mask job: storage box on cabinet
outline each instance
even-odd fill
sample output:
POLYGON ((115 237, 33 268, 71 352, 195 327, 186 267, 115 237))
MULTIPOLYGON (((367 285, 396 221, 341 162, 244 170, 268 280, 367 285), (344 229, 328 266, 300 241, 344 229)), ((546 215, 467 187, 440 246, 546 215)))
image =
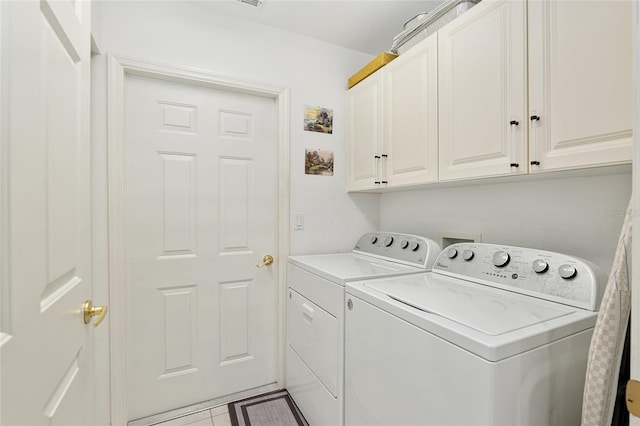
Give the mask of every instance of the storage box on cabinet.
POLYGON ((349 130, 350 164, 349 190, 364 190, 435 182, 437 177, 437 35, 434 34, 353 88, 349 92, 349 130))

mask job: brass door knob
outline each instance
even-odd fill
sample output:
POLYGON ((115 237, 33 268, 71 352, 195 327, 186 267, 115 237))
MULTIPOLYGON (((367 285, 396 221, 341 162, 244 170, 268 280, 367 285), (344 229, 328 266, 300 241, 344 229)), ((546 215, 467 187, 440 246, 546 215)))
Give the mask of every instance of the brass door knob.
POLYGON ((98 316, 98 317, 92 326, 96 327, 103 321, 106 315, 107 311, 107 306, 93 306, 92 301, 87 299, 82 306, 84 323, 88 325, 91 320, 91 317, 98 316))
POLYGON ((274 261, 274 260, 273 256, 269 255, 265 255, 263 259, 263 263, 261 264, 256 265, 256 267, 260 268, 261 267, 271 265, 274 261))

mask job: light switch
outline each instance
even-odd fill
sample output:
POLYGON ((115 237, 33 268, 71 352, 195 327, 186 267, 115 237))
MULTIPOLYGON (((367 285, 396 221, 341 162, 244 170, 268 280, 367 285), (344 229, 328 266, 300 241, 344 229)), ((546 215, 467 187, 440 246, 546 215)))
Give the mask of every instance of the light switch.
POLYGON ((304 230, 304 214, 302 213, 295 213, 294 216, 295 223, 294 230, 304 230))

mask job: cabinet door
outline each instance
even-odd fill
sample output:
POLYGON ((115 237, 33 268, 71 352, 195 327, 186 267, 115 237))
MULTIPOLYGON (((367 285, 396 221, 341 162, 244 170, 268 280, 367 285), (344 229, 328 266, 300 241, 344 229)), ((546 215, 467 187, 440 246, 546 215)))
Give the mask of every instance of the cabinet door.
POLYGON ((526 173, 526 125, 525 121, 526 101, 526 13, 524 0, 484 0, 472 9, 440 30, 438 38, 439 88, 439 174, 440 180, 452 180, 488 176, 526 173))
POLYGON ((348 139, 350 160, 348 189, 352 191, 357 190, 373 189, 379 186, 379 174, 380 156, 382 149, 383 126, 382 119, 382 92, 383 86, 382 69, 356 85, 348 91, 349 111, 349 121, 348 139))
POLYGON ((437 181, 438 107, 437 78, 437 33, 412 48, 385 67, 384 98, 384 123, 385 133, 382 163, 384 172, 380 179, 388 182, 388 187, 401 186, 437 181))
POLYGON ((540 119, 529 120, 531 172, 630 162, 632 157, 631 137, 632 133, 632 1, 595 1, 583 2, 539 0, 529 2, 529 80, 529 115, 540 119))

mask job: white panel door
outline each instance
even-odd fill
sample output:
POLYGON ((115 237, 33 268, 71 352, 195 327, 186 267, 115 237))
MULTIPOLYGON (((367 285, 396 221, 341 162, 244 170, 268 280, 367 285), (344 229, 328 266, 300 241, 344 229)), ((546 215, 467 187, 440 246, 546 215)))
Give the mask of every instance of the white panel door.
POLYGON ((531 172, 584 167, 630 162, 632 155, 632 1, 593 1, 585 2, 544 0, 529 2, 529 110, 531 172))
POLYGON ((383 145, 383 70, 379 70, 362 81, 348 91, 348 98, 349 106, 348 119, 349 173, 348 189, 352 191, 372 189, 380 186, 381 176, 381 157, 383 145))
POLYGON ((128 419, 135 419, 220 397, 275 382, 276 350, 275 265, 258 268, 264 256, 274 253, 276 232, 275 103, 272 99, 144 77, 127 76, 125 106, 125 177, 127 324, 127 379, 128 419))
POLYGON ((95 423, 95 405, 93 389, 93 327, 84 323, 81 307, 91 297, 90 244, 90 142, 89 138, 90 2, 45 1, 1 2, 0 7, 2 131, 2 210, 2 260, 0 344, 1 362, 1 408, 0 423, 6 425, 88 425, 95 423))
POLYGON ((484 0, 472 9, 440 30, 438 34, 439 121, 439 180, 449 180, 526 173, 526 124, 525 120, 526 102, 526 8, 524 0, 484 0))
POLYGON ((437 32, 407 51, 385 67, 384 100, 384 155, 382 162, 385 172, 384 177, 388 187, 403 186, 437 181, 438 124, 437 32))

